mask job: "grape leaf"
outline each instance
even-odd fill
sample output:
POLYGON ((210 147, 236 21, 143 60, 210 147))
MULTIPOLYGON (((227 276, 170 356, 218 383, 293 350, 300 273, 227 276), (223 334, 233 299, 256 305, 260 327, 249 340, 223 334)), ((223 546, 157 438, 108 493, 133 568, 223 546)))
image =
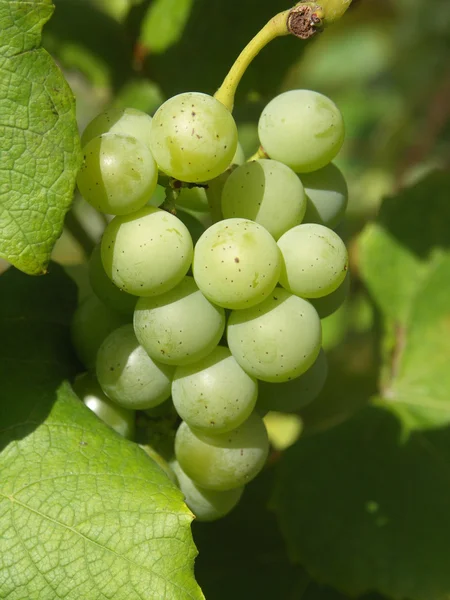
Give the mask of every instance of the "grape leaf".
POLYGON ((157 465, 135 444, 129 442, 104 425, 80 402, 64 379, 72 374, 75 366, 69 343, 69 323, 76 301, 76 287, 58 265, 50 264, 48 276, 31 279, 12 268, 0 277, 0 387, 0 468, 2 475, 0 482, 0 597, 6 599, 77 600, 81 598, 141 600, 149 598, 199 599, 204 598, 193 577, 193 561, 196 554, 190 531, 192 516, 184 504, 181 494, 157 465))
POLYGON ((401 325, 407 319, 411 301, 421 280, 426 275, 430 257, 438 248, 448 249, 450 245, 448 230, 450 222, 450 204, 448 200, 450 192, 450 172, 435 172, 425 178, 413 187, 403 190, 396 196, 384 200, 376 222, 366 227, 359 244, 362 276, 384 315, 401 325))
POLYGON ((310 582, 308 575, 299 567, 290 564, 275 518, 266 505, 273 483, 273 469, 267 469, 247 486, 240 502, 230 515, 213 523, 194 523, 193 530, 195 541, 199 550, 199 556, 196 562, 196 572, 197 578, 208 600, 246 600, 253 598, 260 600, 286 599, 291 598, 301 599, 310 582))
POLYGON ((81 155, 75 115, 75 104, 73 96, 60 71, 46 51, 39 47, 42 27, 52 14, 53 6, 50 0, 39 0, 35 2, 0 0, 0 139, 2 158, 0 172, 0 255, 28 274, 39 274, 45 272, 53 245, 62 232, 64 216, 71 204, 76 175, 81 159, 81 155))
POLYGON ((190 14, 193 2, 193 0, 156 0, 150 4, 141 25, 141 31, 139 39, 140 43, 152 53, 159 53, 163 52, 179 39, 182 33, 190 14))
POLYGON ((450 285, 450 255, 447 250, 450 215, 447 201, 450 177, 437 173, 395 198, 386 200, 380 214, 380 220, 365 233, 362 246, 362 274, 369 283, 373 296, 394 335, 391 355, 385 355, 387 376, 383 379, 378 398, 346 422, 326 432, 300 440, 282 459, 272 502, 293 560, 301 563, 313 577, 350 595, 357 595, 373 590, 392 598, 419 600, 446 600, 450 594, 450 575, 447 562, 448 540, 450 536, 450 481, 448 474, 450 459, 450 285))
MULTIPOLYGON (((273 514, 266 506, 273 486, 275 468, 268 468, 247 486, 240 502, 230 515, 213 523, 194 523, 193 529, 194 537, 199 549, 199 556, 196 562, 196 574, 208 600, 248 600, 254 598, 260 600, 273 600, 279 598, 283 600, 351 600, 333 589, 320 586, 310 578, 300 566, 290 564, 282 538, 273 514)), ((363 600, 383 600, 378 596, 369 596, 363 600)))
POLYGON ((389 597, 398 599, 443 600, 448 598, 450 589, 450 574, 448 568, 448 542, 450 531, 448 466, 450 458, 450 432, 448 428, 436 429, 427 433, 415 432, 405 440, 400 423, 385 405, 381 407, 368 407, 347 422, 323 434, 306 438, 287 452, 282 464, 273 500, 292 560, 302 563, 312 576, 353 596, 374 588, 389 597))

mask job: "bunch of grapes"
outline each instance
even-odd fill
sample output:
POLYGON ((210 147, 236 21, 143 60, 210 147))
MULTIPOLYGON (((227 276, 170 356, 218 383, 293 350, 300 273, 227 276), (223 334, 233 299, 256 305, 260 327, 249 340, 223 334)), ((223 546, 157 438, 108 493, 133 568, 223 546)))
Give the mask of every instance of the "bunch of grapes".
POLYGON ((122 434, 133 438, 134 410, 153 412, 170 401, 179 416, 171 468, 191 510, 200 520, 213 520, 228 513, 238 502, 244 488, 263 468, 270 448, 263 417, 267 411, 296 412, 310 402, 320 393, 327 374, 327 361, 321 347, 321 319, 339 308, 348 290, 347 250, 333 229, 345 215, 348 189, 340 170, 331 163, 343 143, 344 129, 340 111, 330 99, 314 91, 296 90, 280 94, 265 107, 259 122, 260 152, 246 163, 238 141, 237 127, 229 110, 215 98, 201 93, 182 93, 165 102, 152 117, 133 109, 109 111, 97 117, 83 132, 84 162, 78 177, 78 188, 88 203, 112 217, 90 261, 90 280, 94 294, 77 309, 72 335, 78 355, 92 374, 81 377, 74 386, 84 401, 122 434), (159 184, 166 186, 166 201, 158 191, 159 184))

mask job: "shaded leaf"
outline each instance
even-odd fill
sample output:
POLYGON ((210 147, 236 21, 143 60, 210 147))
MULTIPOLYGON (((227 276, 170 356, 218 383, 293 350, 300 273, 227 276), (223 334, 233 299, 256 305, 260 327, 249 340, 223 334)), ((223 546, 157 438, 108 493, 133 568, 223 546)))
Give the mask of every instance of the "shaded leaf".
POLYGON ((408 317, 410 305, 422 277, 426 274, 430 258, 437 249, 448 249, 450 245, 450 204, 448 200, 450 193, 450 173, 442 172, 435 172, 421 181, 414 187, 405 189, 396 196, 385 199, 379 213, 377 221, 366 228, 360 240, 361 273, 369 289, 383 313, 401 325, 408 317))
POLYGON ((273 482, 273 469, 264 472, 247 486, 240 502, 230 515, 214 523, 194 523, 193 531, 195 541, 199 550, 199 556, 196 562, 196 574, 208 600, 247 600, 252 597, 261 600, 271 600, 278 598, 286 600, 303 598, 302 594, 308 588, 309 578, 301 568, 290 564, 274 515, 267 510, 267 502, 273 482))
POLYGON ((414 433, 405 440, 400 423, 386 407, 368 407, 347 422, 325 433, 306 438, 287 451, 281 467, 273 501, 292 559, 304 565, 314 578, 337 587, 353 596, 374 588, 395 599, 445 600, 450 593, 450 573, 448 569, 448 541, 450 533, 450 483, 448 475, 450 460, 450 432, 448 428, 414 433))
POLYGON ((0 277, 0 338, 3 342, 0 351, 0 449, 0 597, 7 599, 26 598, 78 600, 82 598, 141 600, 145 598, 191 599, 204 598, 193 577, 193 561, 196 554, 190 531, 192 516, 184 504, 181 494, 156 464, 135 444, 128 442, 106 426, 78 399, 64 379, 74 371, 74 362, 69 343, 69 325, 76 302, 76 286, 57 265, 51 265, 49 275, 41 278, 29 278, 12 268, 0 277))
MULTIPOLYGON (((199 548, 199 556, 196 562, 196 574, 208 600, 247 600, 255 598, 261 600, 351 600, 347 597, 330 588, 320 586, 310 578, 302 568, 289 562, 284 543, 273 514, 267 507, 268 499, 271 493, 275 473, 273 468, 268 468, 247 486, 240 502, 230 515, 214 523, 193 523, 194 538, 199 548)), ((377 596, 370 596, 363 600, 382 600, 377 596)))

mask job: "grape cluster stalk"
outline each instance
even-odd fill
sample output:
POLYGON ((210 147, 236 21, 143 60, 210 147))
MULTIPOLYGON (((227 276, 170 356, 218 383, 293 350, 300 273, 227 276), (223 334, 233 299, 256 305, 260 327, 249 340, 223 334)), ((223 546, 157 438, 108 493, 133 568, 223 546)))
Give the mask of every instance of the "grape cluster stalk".
POLYGON ((92 295, 76 309, 72 328, 74 348, 88 372, 77 379, 74 388, 86 404, 121 435, 134 439, 135 410, 156 414, 161 407, 173 406, 179 418, 167 467, 183 493, 188 506, 199 520, 210 521, 226 515, 238 502, 245 487, 263 468, 269 453, 269 441, 263 418, 268 411, 296 412, 317 398, 327 377, 327 360, 322 348, 321 319, 333 313, 344 302, 349 286, 347 249, 335 230, 345 214, 348 194, 344 177, 333 161, 345 140, 342 115, 332 100, 312 90, 292 90, 276 96, 261 112, 258 128, 262 151, 246 162, 238 140, 238 130, 225 95, 235 98, 229 82, 215 97, 198 92, 181 93, 164 102, 152 117, 135 109, 113 109, 99 115, 87 127, 82 137, 84 162, 77 179, 79 191, 92 206, 112 217, 88 263, 92 295), (159 187, 166 187, 166 201, 159 187))

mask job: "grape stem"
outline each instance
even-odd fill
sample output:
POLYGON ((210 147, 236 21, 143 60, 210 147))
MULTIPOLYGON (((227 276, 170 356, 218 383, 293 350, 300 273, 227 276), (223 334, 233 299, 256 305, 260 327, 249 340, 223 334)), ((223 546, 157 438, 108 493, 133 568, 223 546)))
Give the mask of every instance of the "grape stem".
POLYGON ((336 21, 341 18, 350 6, 353 0, 322 0, 320 3, 324 14, 323 18, 324 26, 327 26, 334 23, 336 21))
POLYGON ((232 112, 234 105, 235 94, 242 77, 253 60, 266 45, 277 37, 292 34, 304 40, 309 39, 324 27, 329 25, 341 18, 351 4, 352 0, 319 0, 319 2, 311 2, 303 1, 298 3, 292 8, 277 14, 265 25, 247 45, 238 57, 215 95, 218 100, 232 112))
POLYGON ((269 158, 269 157, 261 145, 256 152, 251 156, 248 158, 246 162, 256 161, 256 160, 269 158))
POLYGON ((287 35, 290 33, 288 29, 287 22, 290 11, 289 9, 278 14, 269 21, 247 45, 238 57, 229 72, 222 84, 215 94, 215 98, 227 107, 232 112, 234 105, 234 99, 236 90, 246 70, 253 60, 266 45, 274 39, 280 36, 287 35))

